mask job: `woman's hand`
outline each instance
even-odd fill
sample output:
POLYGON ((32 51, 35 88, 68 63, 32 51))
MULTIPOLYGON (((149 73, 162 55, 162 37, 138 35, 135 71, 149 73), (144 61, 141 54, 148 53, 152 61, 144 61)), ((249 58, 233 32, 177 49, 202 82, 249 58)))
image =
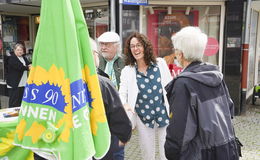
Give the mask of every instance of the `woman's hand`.
POLYGON ((119 140, 119 145, 118 143, 119 147, 124 146, 127 144, 125 143, 124 143, 119 140))
POLYGON ((130 104, 124 104, 124 107, 125 111, 129 111, 134 114, 135 114, 134 108, 129 105, 130 104))
POLYGON ((29 70, 31 70, 32 65, 30 63, 28 66, 29 70))

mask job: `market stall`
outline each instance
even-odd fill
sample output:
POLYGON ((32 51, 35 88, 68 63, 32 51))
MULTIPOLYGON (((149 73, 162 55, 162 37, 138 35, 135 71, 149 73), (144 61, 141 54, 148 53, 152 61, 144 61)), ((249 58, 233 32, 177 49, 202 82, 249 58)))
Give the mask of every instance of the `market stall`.
POLYGON ((15 132, 16 127, 18 120, 19 107, 16 108, 12 108, 2 109, 0 111, 0 159, 3 160, 16 160, 20 159, 27 160, 33 160, 33 152, 29 151, 31 150, 24 149, 20 147, 16 146, 13 145, 13 143, 15 132))

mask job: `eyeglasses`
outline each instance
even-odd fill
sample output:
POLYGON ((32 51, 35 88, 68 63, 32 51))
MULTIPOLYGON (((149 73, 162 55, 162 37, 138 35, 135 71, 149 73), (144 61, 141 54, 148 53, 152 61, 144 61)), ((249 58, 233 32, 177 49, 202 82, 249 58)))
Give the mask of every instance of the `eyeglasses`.
POLYGON ((139 48, 143 47, 143 45, 139 43, 135 45, 130 45, 130 49, 135 49, 133 48, 141 49, 139 48))

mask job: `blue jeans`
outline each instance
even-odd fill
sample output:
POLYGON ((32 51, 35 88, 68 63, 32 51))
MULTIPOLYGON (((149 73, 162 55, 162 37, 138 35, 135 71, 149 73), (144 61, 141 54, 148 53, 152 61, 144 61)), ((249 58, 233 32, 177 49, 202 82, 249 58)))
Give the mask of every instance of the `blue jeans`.
POLYGON ((122 147, 118 147, 119 150, 113 154, 113 160, 124 160, 124 146, 120 146, 122 147))
POLYGON ((119 146, 121 147, 118 146, 119 142, 119 140, 115 135, 115 142, 113 147, 115 148, 115 152, 113 154, 113 160, 124 160, 124 146, 119 146))

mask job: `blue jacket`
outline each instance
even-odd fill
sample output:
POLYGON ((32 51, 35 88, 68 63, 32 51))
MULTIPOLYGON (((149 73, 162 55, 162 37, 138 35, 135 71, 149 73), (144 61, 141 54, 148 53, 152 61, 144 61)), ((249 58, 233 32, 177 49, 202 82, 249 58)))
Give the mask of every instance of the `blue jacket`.
POLYGON ((233 126, 231 120, 233 115, 234 105, 231 99, 222 74, 216 66, 200 62, 193 62, 178 76, 166 86, 167 96, 170 106, 170 111, 172 115, 169 126, 167 128, 167 133, 165 145, 165 153, 167 158, 171 160, 235 160, 239 159, 234 133, 233 126))

